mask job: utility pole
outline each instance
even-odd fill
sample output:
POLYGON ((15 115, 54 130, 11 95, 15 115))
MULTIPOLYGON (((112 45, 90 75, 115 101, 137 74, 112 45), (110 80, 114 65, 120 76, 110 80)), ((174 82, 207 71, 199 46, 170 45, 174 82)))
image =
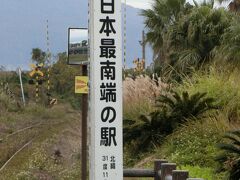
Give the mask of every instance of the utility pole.
MULTIPOLYGON (((146 44, 145 39, 145 33, 146 32, 142 31, 142 59, 145 60, 145 48, 146 44)), ((145 67, 144 66, 144 68, 145 68, 145 67)))
MULTIPOLYGON (((88 168, 87 164, 88 150, 87 144, 88 130, 87 132, 88 126, 87 122, 88 112, 88 94, 82 94, 82 155, 82 165, 81 163, 82 170, 81 179, 83 180, 87 180, 87 171, 88 173, 87 166, 88 168)), ((88 69, 87 65, 82 65, 82 74, 83 76, 87 76, 88 74, 88 69)))
MULTIPOLYGON (((139 42, 142 47, 142 61, 143 59, 145 63, 146 61, 145 53, 146 45, 145 33, 143 29, 142 34, 142 40, 140 41, 139 42)), ((144 67, 143 67, 145 70, 145 64, 144 62, 144 67)))
MULTIPOLYGON (((124 54, 123 52, 124 58, 123 56, 124 60, 124 72, 126 69, 126 40, 127 42, 126 35, 126 30, 127 16, 126 18, 127 15, 126 14, 127 10, 126 9, 127 7, 126 0, 124 2, 124 35, 123 33, 124 45, 123 43, 124 49, 123 47, 124 54)), ((125 72, 124 75, 125 77, 125 72)))

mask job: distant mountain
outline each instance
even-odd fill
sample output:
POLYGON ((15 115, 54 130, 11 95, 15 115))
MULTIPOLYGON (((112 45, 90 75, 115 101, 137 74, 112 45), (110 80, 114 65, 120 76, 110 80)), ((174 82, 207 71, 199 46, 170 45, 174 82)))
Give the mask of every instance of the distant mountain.
MULTIPOLYGON (((87 11, 88 9, 87 0, 9 0, 1 0, 0 13, 0 65, 4 65, 9 69, 15 69, 18 65, 26 69, 30 62, 31 54, 31 49, 37 47, 46 50, 46 21, 48 18, 49 22, 50 46, 51 50, 54 54, 68 50, 67 49, 67 29, 70 27, 87 27, 87 11)), ((132 66, 132 61, 134 58, 141 57, 141 47, 139 44, 139 40, 141 40, 141 33, 144 27, 143 21, 143 17, 139 16, 140 10, 127 5, 127 58, 128 66, 132 66)), ((147 49, 147 62, 150 63, 152 57, 150 48, 147 49)))

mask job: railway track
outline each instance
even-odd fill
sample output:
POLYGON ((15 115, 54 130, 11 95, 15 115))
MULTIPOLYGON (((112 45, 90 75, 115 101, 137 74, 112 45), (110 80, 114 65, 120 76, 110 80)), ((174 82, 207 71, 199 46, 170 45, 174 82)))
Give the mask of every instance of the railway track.
MULTIPOLYGON (((48 126, 49 127, 56 127, 64 124, 68 122, 64 121, 59 121, 61 122, 51 123, 43 122, 39 123, 26 127, 25 127, 14 132, 4 137, 1 143, 6 143, 11 139, 9 138, 15 137, 15 136, 25 132, 28 130, 30 130, 36 128, 40 128, 44 130, 49 130, 48 126), (47 125, 47 129, 46 127, 47 125)), ((3 164, 0 168, 0 174, 15 157, 27 147, 36 139, 40 138, 41 137, 41 133, 38 133, 34 135, 34 137, 29 140, 21 145, 17 150, 8 155, 9 158, 5 159, 4 163, 3 164)))
POLYGON ((17 130, 14 132, 10 134, 9 134, 2 138, 0 137, 1 142, 3 142, 8 139, 21 133, 23 133, 28 130, 35 128, 40 128, 42 126, 46 125, 50 125, 52 126, 57 125, 65 122, 58 122, 50 124, 44 123, 40 122, 42 123, 37 123, 33 125, 19 129, 20 130, 17 130))
POLYGON ((38 127, 43 123, 37 123, 37 124, 26 127, 18 130, 8 135, 4 138, 3 137, 3 141, 5 139, 7 139, 18 134, 26 131, 27 130, 37 127, 38 127))
POLYGON ((8 165, 13 158, 28 146, 32 143, 35 138, 32 138, 32 139, 19 148, 8 160, 4 163, 0 169, 0 174, 2 172, 4 168, 8 165))

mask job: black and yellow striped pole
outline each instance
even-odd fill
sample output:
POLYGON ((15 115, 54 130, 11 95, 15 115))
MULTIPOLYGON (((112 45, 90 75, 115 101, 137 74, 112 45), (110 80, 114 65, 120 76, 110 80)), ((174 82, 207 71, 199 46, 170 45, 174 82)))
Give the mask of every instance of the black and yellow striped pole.
POLYGON ((47 73, 47 92, 49 96, 50 94, 50 66, 48 66, 47 73))
POLYGON ((32 69, 33 70, 29 73, 30 77, 34 77, 35 75, 35 98, 36 100, 34 101, 38 102, 39 100, 39 81, 42 85, 42 81, 40 81, 40 77, 43 77, 44 75, 44 74, 41 70, 42 66, 43 68, 43 63, 39 64, 30 64, 30 66, 32 69))
POLYGON ((36 85, 35 93, 36 103, 38 103, 39 99, 39 77, 37 73, 36 77, 36 81, 35 85, 36 85))
POLYGON ((47 19, 47 24, 46 35, 47 43, 46 41, 47 45, 47 62, 48 66, 47 71, 47 88, 48 104, 50 105, 51 98, 50 89, 51 88, 50 85, 51 87, 50 80, 50 73, 51 69, 50 56, 50 48, 49 33, 49 28, 48 21, 47 19))

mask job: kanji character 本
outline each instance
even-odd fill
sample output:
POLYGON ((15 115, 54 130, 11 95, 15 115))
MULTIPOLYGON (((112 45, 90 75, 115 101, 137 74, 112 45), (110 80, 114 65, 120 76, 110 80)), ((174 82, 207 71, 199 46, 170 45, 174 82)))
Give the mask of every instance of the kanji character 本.
POLYGON ((100 45, 101 52, 100 57, 111 58, 116 58, 115 51, 116 53, 116 46, 114 46, 115 44, 115 39, 101 39, 101 47, 100 45))
POLYGON ((116 0, 101 0, 101 13, 106 13, 113 14, 114 12, 114 1, 116 0))
POLYGON ((113 65, 117 64, 115 62, 111 62, 108 60, 105 62, 100 62, 101 66, 102 64, 101 69, 101 80, 104 80, 104 76, 107 80, 111 79, 109 80, 115 80, 115 66, 113 65))
POLYGON ((113 26, 113 23, 117 20, 113 19, 110 19, 108 15, 106 18, 107 19, 100 19, 100 23, 101 21, 103 24, 101 30, 98 32, 103 33, 103 32, 106 33, 106 34, 108 37, 110 33, 114 33, 115 34, 116 32, 113 26))
POLYGON ((114 127, 102 127, 101 130, 101 138, 100 145, 103 146, 103 145, 106 146, 111 146, 112 142, 113 142, 114 145, 117 146, 116 137, 116 128, 114 127))
POLYGON ((116 118, 116 110, 112 107, 106 107, 102 110, 101 115, 101 119, 103 122, 107 122, 108 121, 110 123, 114 122, 114 121, 116 118))
POLYGON ((107 102, 116 102, 116 83, 102 83, 100 87, 101 89, 101 95, 100 100, 105 100, 107 102))

